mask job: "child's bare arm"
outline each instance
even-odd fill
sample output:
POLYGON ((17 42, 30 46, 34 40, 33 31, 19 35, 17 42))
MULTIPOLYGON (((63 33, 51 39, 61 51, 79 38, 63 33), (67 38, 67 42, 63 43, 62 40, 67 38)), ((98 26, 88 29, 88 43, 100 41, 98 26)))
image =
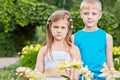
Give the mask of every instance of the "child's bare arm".
POLYGON ((39 71, 43 73, 44 69, 44 51, 45 51, 43 47, 42 47, 39 52, 37 58, 36 63, 35 70, 39 71))
POLYGON ((113 59, 112 49, 113 47, 113 39, 111 35, 109 34, 107 34, 107 43, 106 50, 107 62, 108 67, 113 68, 114 68, 113 59))
MULTIPOLYGON (((76 46, 75 45, 71 51, 71 55, 72 59, 81 60, 80 52, 78 47, 76 46)), ((71 75, 72 73, 73 79, 74 80, 78 80, 79 78, 79 69, 73 69, 71 75)))

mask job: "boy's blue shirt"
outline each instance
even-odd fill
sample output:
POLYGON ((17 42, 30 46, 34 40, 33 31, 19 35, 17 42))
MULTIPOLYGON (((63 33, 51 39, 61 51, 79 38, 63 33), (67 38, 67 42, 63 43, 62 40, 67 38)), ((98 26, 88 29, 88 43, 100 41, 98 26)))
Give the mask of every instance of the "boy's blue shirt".
MULTIPOLYGON (((86 66, 87 65, 90 71, 92 71, 94 73, 94 77, 96 77, 96 79, 101 72, 99 71, 102 69, 103 65, 104 62, 105 64, 106 60, 106 32, 104 30, 100 29, 97 30, 92 32, 88 32, 81 30, 80 30, 74 34, 74 43, 77 47, 78 46, 79 49, 81 54, 81 58, 83 62, 83 66, 86 66)), ((103 80, 102 78, 99 80, 103 80)))

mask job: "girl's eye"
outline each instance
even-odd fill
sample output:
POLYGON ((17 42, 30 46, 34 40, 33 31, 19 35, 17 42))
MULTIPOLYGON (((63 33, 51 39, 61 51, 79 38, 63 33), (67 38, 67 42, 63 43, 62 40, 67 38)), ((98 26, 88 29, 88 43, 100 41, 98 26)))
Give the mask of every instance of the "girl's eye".
POLYGON ((63 29, 67 28, 63 26, 62 29, 63 29))
POLYGON ((58 28, 58 26, 53 26, 53 28, 58 28))
POLYGON ((89 14, 86 12, 82 14, 87 15, 89 14))

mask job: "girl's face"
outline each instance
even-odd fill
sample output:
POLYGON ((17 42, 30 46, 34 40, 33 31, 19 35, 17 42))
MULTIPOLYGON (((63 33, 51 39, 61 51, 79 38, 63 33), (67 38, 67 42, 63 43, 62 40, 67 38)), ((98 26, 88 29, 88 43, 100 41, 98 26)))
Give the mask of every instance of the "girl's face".
POLYGON ((59 40, 64 40, 68 32, 68 21, 65 19, 61 20, 60 20, 52 23, 51 27, 51 31, 52 35, 54 38, 54 40, 61 41, 59 40))

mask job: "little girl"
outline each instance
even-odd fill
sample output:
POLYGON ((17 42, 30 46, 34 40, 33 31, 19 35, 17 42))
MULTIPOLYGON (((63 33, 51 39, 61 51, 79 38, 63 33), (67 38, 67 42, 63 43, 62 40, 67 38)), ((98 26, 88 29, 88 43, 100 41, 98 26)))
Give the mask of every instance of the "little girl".
POLYGON ((79 75, 78 70, 68 70, 69 74, 65 72, 60 72, 62 73, 58 72, 55 68, 56 66, 56 62, 61 61, 71 60, 73 59, 80 60, 80 53, 78 48, 73 44, 71 39, 72 29, 72 20, 71 16, 69 12, 65 10, 58 10, 54 12, 49 18, 47 22, 46 35, 46 42, 44 46, 43 46, 39 52, 37 59, 36 65, 35 69, 45 74, 47 78, 46 80, 65 80, 65 78, 61 77, 61 73, 63 76, 63 74, 68 75, 71 79, 72 80, 77 80, 79 79, 79 75))

